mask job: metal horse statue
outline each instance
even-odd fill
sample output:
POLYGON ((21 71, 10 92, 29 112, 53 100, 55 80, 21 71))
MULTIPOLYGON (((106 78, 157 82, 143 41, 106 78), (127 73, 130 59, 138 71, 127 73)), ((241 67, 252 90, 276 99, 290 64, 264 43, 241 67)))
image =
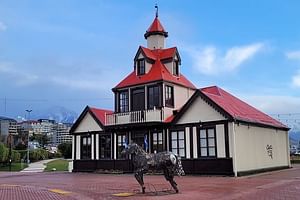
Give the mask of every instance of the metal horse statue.
POLYGON ((185 174, 184 170, 183 170, 181 162, 180 157, 177 157, 174 153, 170 152, 161 152, 153 154, 149 154, 143 150, 144 149, 135 143, 131 143, 122 152, 122 154, 129 154, 133 155, 132 159, 135 170, 135 177, 138 182, 142 188, 142 192, 145 193, 145 188, 143 179, 143 175, 151 168, 157 169, 158 170, 162 170, 167 181, 169 181, 174 190, 178 193, 177 183, 174 180, 174 176, 176 175, 180 176, 185 174))

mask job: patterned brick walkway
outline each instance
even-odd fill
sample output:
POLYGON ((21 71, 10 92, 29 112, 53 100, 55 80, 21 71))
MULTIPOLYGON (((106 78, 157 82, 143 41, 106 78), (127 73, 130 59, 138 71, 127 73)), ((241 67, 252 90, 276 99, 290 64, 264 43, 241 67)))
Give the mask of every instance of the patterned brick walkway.
POLYGON ((223 199, 228 200, 235 199, 250 200, 254 199, 273 200, 300 199, 300 165, 296 165, 291 169, 278 171, 252 176, 235 178, 233 177, 217 177, 187 176, 176 179, 180 190, 180 194, 175 194, 170 188, 169 184, 164 180, 163 176, 145 176, 144 180, 146 184, 147 190, 146 194, 139 194, 139 187, 132 174, 118 175, 80 173, 6 173, 0 173, 0 199, 15 200, 33 200, 37 199, 50 200, 70 200, 81 199, 85 200, 98 199, 160 199, 164 200, 169 199, 186 199, 190 200, 195 199, 223 199), (133 196, 127 197, 117 197, 112 194, 125 192, 138 193, 133 196))

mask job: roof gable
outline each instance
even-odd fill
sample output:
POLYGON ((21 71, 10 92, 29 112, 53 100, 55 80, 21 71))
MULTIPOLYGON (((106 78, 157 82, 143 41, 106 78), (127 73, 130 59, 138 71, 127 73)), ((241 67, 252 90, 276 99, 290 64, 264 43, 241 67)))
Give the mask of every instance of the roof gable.
POLYGON ((71 128, 70 133, 73 134, 85 132, 99 131, 103 131, 104 130, 105 120, 105 115, 108 114, 113 113, 111 112, 113 111, 94 108, 87 106, 84 110, 71 128))
POLYGON ((147 73, 143 75, 137 75, 134 70, 133 72, 132 72, 117 85, 114 89, 117 89, 136 85, 153 82, 156 81, 166 81, 186 87, 194 89, 196 89, 194 85, 187 79, 181 74, 177 76, 172 75, 163 63, 162 60, 166 60, 167 59, 172 58, 176 55, 180 59, 179 54, 176 47, 166 49, 152 50, 149 49, 144 47, 140 47, 136 55, 136 57, 138 56, 141 51, 145 57, 153 61, 152 65, 148 73, 147 73))
POLYGON ((182 114, 182 115, 178 120, 176 124, 195 123, 199 122, 217 121, 222 120, 226 120, 226 117, 220 112, 216 109, 213 108, 211 104, 199 95, 197 95, 197 98, 192 102, 188 108, 188 110, 182 114))

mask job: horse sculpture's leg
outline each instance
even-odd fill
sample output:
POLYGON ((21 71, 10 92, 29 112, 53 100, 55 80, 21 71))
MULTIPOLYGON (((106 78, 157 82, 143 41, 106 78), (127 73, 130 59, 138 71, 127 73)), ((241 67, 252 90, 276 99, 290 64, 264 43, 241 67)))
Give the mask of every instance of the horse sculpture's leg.
POLYGON ((179 191, 177 187, 177 184, 174 180, 174 175, 171 171, 170 173, 170 169, 164 169, 164 175, 167 181, 169 181, 171 185, 176 192, 177 194, 179 191))
POLYGON ((145 191, 145 190, 143 178, 143 171, 141 170, 137 170, 135 173, 135 177, 138 182, 142 188, 142 192, 144 195, 145 191))

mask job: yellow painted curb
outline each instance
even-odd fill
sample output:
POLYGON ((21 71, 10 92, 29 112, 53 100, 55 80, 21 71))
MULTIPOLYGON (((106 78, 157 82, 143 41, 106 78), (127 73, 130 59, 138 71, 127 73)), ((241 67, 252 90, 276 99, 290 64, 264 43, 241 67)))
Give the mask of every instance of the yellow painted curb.
POLYGON ((65 195, 69 194, 72 192, 62 190, 60 189, 49 189, 49 191, 60 194, 65 195))
POLYGON ((116 193, 118 194, 113 194, 113 196, 122 197, 127 197, 135 195, 135 193, 116 193))
POLYGON ((0 186, 5 187, 19 187, 19 185, 9 184, 1 184, 0 186))

